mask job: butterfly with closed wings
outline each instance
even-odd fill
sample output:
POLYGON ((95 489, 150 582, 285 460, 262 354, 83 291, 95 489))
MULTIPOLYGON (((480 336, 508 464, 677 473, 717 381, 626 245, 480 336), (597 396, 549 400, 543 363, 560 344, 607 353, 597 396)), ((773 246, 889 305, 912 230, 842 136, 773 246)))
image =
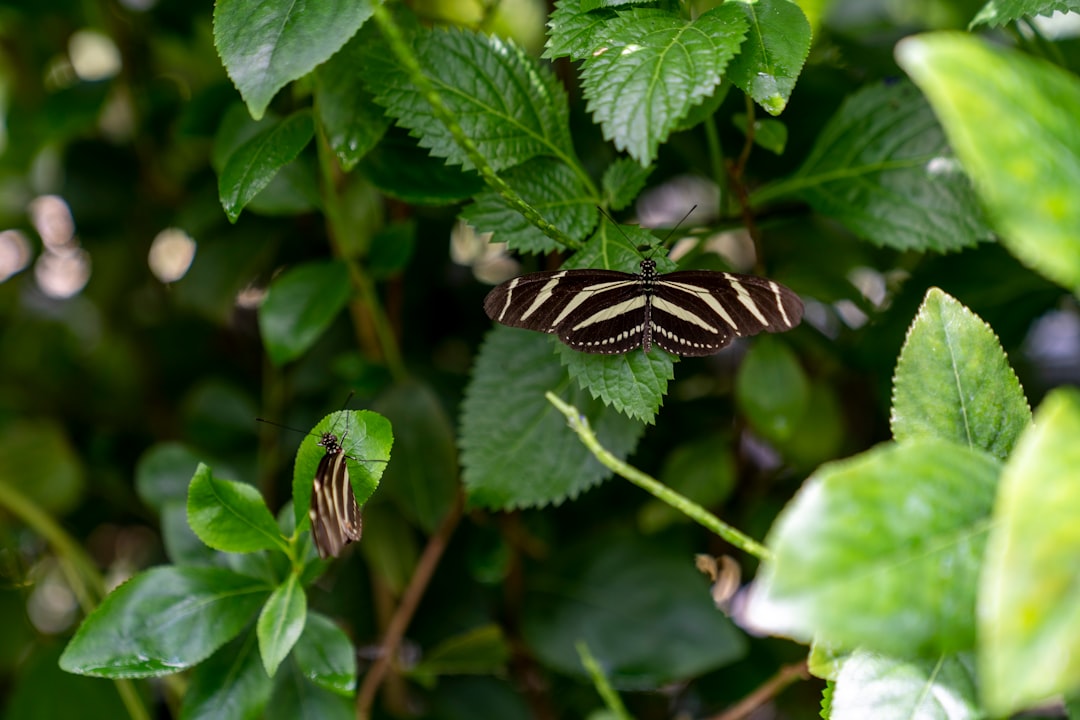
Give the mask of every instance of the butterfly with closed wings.
POLYGON ((599 269, 576 269, 533 273, 514 278, 492 289, 483 305, 490 319, 505 325, 554 334, 569 347, 585 353, 620 354, 640 347, 647 353, 654 344, 676 356, 704 356, 719 352, 736 337, 789 330, 800 323, 804 304, 793 291, 767 278, 716 271, 690 270, 657 274, 655 260, 643 259, 638 274, 599 269))

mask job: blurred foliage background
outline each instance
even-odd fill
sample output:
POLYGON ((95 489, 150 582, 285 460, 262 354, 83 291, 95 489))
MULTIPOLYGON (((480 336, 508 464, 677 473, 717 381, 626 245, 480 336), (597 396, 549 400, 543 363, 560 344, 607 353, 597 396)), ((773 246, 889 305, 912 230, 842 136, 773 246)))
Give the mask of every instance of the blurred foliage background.
MULTIPOLYGON (((310 147, 231 225, 220 205, 216 169, 248 118, 213 46, 210 4, 167 0, 6 0, 0 7, 0 484, 11 489, 0 506, 0 693, 6 717, 117 717, 123 712, 111 683, 60 673, 55 660, 85 609, 55 552, 58 541, 79 544, 108 586, 167 558, 161 504, 137 488, 162 487, 169 472, 181 495, 198 458, 225 476, 256 483, 276 511, 288 500, 292 457, 300 438, 255 424, 256 415, 307 428, 355 390, 354 406, 378 410, 392 419, 397 443, 381 489, 365 509, 365 540, 318 584, 314 605, 347 626, 365 662, 397 603, 426 540, 454 499, 459 481, 454 428, 474 353, 489 324, 480 307, 487 286, 466 233, 454 226, 459 206, 409 204, 393 198, 404 173, 440 170, 397 129, 343 182, 352 224, 374 241, 369 254, 381 268, 377 290, 400 346, 407 378, 391 373, 362 302, 339 315, 309 351, 281 367, 267 360, 255 315, 269 282, 285 268, 342 252, 327 236, 310 147)), ((889 381, 904 334, 927 287, 940 285, 996 329, 1033 405, 1053 385, 1079 380, 1080 323, 1072 300, 991 244, 943 256, 876 248, 794 205, 769 224, 769 250, 784 259, 785 282, 808 298, 808 322, 790 337, 814 409, 779 451, 738 412, 736 370, 748 347, 739 345, 714 358, 682 362, 656 425, 647 429, 633 463, 698 498, 725 519, 758 539, 812 467, 887 439, 889 381)), ((655 578, 698 552, 722 556, 725 545, 620 481, 608 483, 556 508, 508 513, 470 511, 454 536, 409 630, 402 664, 456 634, 494 621, 502 627, 511 653, 502 673, 391 681, 385 712, 438 718, 493 717, 580 717, 600 703, 574 658, 545 647, 563 626, 550 618, 566 593, 615 607, 637 588, 658 603, 710 582, 691 573, 658 590, 655 578), (588 576, 599 566, 643 570, 604 587, 588 576)), ((914 30, 964 27, 981 3, 968 1, 820 0, 800 3, 816 26, 814 50, 784 117, 790 137, 784 155, 756 152, 748 169, 758 182, 793 172, 842 98, 869 81, 901 75, 892 58, 894 42, 914 30)), ((627 696, 637 717, 695 716, 731 704, 806 651, 793 643, 756 639, 694 670, 700 676, 627 696)), ((506 34, 539 55, 548 7, 534 0, 508 0, 495 6, 434 0, 415 4, 418 16, 506 34)), ((697 188, 704 138, 689 130, 670 138, 634 214, 675 215, 697 188)), ((613 157, 571 86, 575 143, 586 165, 601 167, 613 157)), ((815 718, 821 686, 804 681, 775 698, 778 717, 815 718)), ((620 631, 644 648, 663 645, 663 636, 631 623, 620 631)), ((311 91, 300 82, 277 99, 285 105, 311 91)), ((737 129, 721 125, 725 147, 741 147, 737 129)), ((718 118, 740 111, 743 99, 729 96, 718 118)), ((575 75, 560 63, 555 71, 572 86, 575 75)))

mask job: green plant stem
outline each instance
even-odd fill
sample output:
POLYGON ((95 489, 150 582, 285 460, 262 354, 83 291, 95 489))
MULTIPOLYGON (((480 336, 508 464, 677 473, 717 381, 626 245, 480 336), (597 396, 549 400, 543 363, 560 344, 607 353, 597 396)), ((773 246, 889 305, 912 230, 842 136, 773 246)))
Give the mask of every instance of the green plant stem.
POLYGON ((578 641, 575 646, 583 666, 591 676, 594 686, 604 701, 606 706, 613 715, 620 720, 632 720, 632 716, 628 712, 621 699, 612 687, 595 657, 591 653, 585 641, 578 641))
MULTIPOLYGON (((105 595, 105 589, 102 577, 81 547, 51 516, 9 483, 0 482, 0 507, 9 511, 46 540, 56 553, 62 570, 84 613, 91 612, 105 595)), ((132 720, 149 720, 149 714, 131 681, 118 679, 113 682, 132 720)))
POLYGON ((549 391, 545 398, 565 415, 571 428, 577 433, 584 444, 603 465, 687 516, 741 550, 762 560, 771 559, 771 552, 762 545, 719 519, 701 506, 667 487, 650 476, 615 457, 600 444, 587 419, 573 406, 563 401, 549 391))
MULTIPOLYGON (((493 189, 510 205, 546 235, 565 247, 580 250, 584 244, 571 238, 549 222, 500 177, 461 126, 456 117, 445 104, 409 46, 386 6, 382 4, 375 4, 374 19, 390 46, 391 50, 409 75, 410 81, 427 100, 436 116, 446 127, 457 144, 465 153, 474 167, 489 186, 493 189)), ((594 196, 599 195, 590 178, 586 176, 584 180, 594 196)), ((575 162, 568 165, 580 174, 575 162)))

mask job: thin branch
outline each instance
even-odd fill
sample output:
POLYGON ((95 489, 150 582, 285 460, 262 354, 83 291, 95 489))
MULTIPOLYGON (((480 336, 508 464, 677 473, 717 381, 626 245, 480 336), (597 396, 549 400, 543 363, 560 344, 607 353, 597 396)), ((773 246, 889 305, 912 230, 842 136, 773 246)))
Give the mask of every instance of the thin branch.
POLYGON ((581 661, 586 670, 591 676, 594 686, 604 701, 606 706, 612 715, 619 720, 633 720, 618 694, 611 685, 597 660, 591 653, 586 642, 582 640, 577 642, 575 646, 581 661))
POLYGON ((357 720, 369 720, 376 693, 386 676, 396 655, 405 632, 457 525, 463 515, 464 501, 463 495, 459 491, 453 504, 437 530, 429 539, 397 609, 387 626, 377 659, 365 676, 357 696, 356 707, 357 720))
POLYGON ((805 680, 810 678, 806 660, 800 662, 783 666, 777 673, 736 704, 723 712, 705 720, 741 720, 747 717, 755 710, 776 696, 789 685, 798 680, 805 680))

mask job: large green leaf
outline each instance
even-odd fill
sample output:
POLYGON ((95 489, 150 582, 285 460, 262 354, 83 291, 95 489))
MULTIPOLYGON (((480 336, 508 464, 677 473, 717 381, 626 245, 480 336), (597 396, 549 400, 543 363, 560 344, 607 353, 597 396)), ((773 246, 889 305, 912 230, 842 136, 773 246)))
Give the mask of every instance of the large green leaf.
MULTIPOLYGON (((477 33, 458 30, 418 30, 414 40, 414 50, 425 75, 481 153, 496 171, 511 167, 538 155, 553 155, 571 166, 576 165, 568 127, 568 110, 565 92, 552 74, 510 41, 477 33)), ((471 170, 473 165, 406 72, 384 49, 373 44, 365 59, 366 77, 379 103, 435 155, 471 170)))
POLYGON ((221 568, 167 566, 144 571, 115 590, 85 619, 61 656, 61 667, 69 672, 106 677, 147 677, 179 672, 200 662, 233 637, 249 622, 272 590, 262 581, 221 568))
POLYGON ((313 137, 314 127, 310 110, 301 110, 278 122, 274 122, 235 149, 226 161, 219 175, 219 198, 230 222, 236 222, 244 207, 270 183, 281 169, 294 160, 313 137))
POLYGON ((187 501, 188 522, 195 534, 210 547, 221 551, 241 553, 274 548, 284 549, 288 546, 257 488, 248 484, 215 478, 209 467, 200 463, 190 483, 187 501))
MULTIPOLYGON (((504 172, 503 179, 530 205, 571 238, 581 242, 595 226, 597 219, 596 207, 601 200, 593 192, 589 181, 563 162, 551 157, 539 157, 504 172)), ((510 249, 522 252, 542 253, 560 249, 556 243, 505 202, 499 194, 489 191, 476 196, 474 203, 463 209, 461 216, 480 232, 493 232, 492 242, 506 242, 510 249)))
POLYGON ((337 52, 372 14, 377 0, 333 0, 293 3, 270 0, 216 0, 214 14, 214 35, 215 45, 226 69, 255 119, 261 118, 274 95, 287 83, 306 75, 337 52))
POLYGON ((352 700, 307 680, 296 663, 289 660, 283 666, 275 678, 273 693, 265 715, 266 720, 295 720, 299 719, 336 720, 353 720, 356 716, 352 700))
POLYGON ((1080 83, 1075 75, 1045 61, 1033 59, 1015 51, 994 48, 976 38, 956 33, 943 33, 910 38, 897 46, 897 60, 929 98, 948 135, 949 141, 970 174, 1004 245, 1024 263, 1075 293, 1080 290, 1080 203, 1075 202, 1080 175, 1080 83))
POLYGON ((296 573, 292 573, 273 592, 265 604, 259 616, 256 627, 260 653, 267 675, 272 677, 298 640, 305 626, 307 610, 306 594, 296 573))
POLYGON ((342 695, 351 696, 355 688, 357 667, 355 650, 346 633, 329 618, 309 610, 303 632, 294 647, 293 656, 303 675, 321 687, 342 695))
POLYGON ((634 538, 608 537, 561 554, 560 560, 530 572, 522 630, 526 642, 544 663, 569 675, 585 676, 575 645, 584 640, 613 683, 628 688, 655 688, 692 677, 731 662, 745 653, 746 641, 723 614, 718 612, 690 556, 666 545, 634 538))
POLYGON ((377 488, 389 460, 393 439, 390 423, 382 416, 372 411, 338 411, 325 416, 303 440, 297 452, 293 477, 293 495, 295 526, 300 529, 307 525, 314 477, 326 449, 318 444, 323 433, 329 432, 335 434, 348 457, 347 462, 351 485, 358 503, 362 506, 377 488))
POLYGON ((898 659, 863 651, 857 651, 841 661, 833 695, 830 720, 897 720, 979 720, 985 716, 978 704, 973 658, 969 654, 946 655, 924 660, 898 659))
POLYGON ((299 357, 314 344, 348 302, 352 290, 345 264, 338 261, 316 261, 294 267, 273 281, 258 314, 259 328, 269 357, 277 365, 282 365, 299 357))
POLYGON ((778 116, 785 108, 810 49, 811 27, 805 15, 798 5, 790 0, 736 0, 735 5, 741 8, 747 19, 749 27, 747 38, 729 67, 728 74, 734 84, 748 94, 770 114, 778 116))
POLYGON ((747 31, 747 22, 743 13, 730 2, 701 14, 694 22, 686 22, 677 15, 659 10, 634 8, 621 13, 606 22, 598 34, 597 50, 583 61, 582 84, 589 110, 602 127, 605 139, 613 140, 618 149, 626 151, 644 167, 655 159, 658 147, 682 119, 719 85, 724 69, 735 54, 747 31))
POLYGON ((945 137, 928 104, 910 83, 882 83, 866 87, 847 99, 820 134, 809 156, 794 176, 758 191, 750 198, 755 205, 788 194, 798 194, 822 214, 837 219, 861 237, 876 244, 893 248, 947 251, 969 246, 991 237, 970 182, 954 158, 945 137))
POLYGON ((1080 12, 1080 0, 989 0, 970 23, 971 28, 983 25, 990 27, 999 27, 1026 17, 1043 16, 1049 16, 1056 12, 1080 12))
POLYGON ((978 619, 980 635, 979 664, 982 697, 993 714, 1005 716, 1054 696, 1080 690, 1080 569, 1076 563, 1080 553, 1080 484, 1077 480, 1080 461, 1080 393, 1073 388, 1056 390, 1047 396, 1035 415, 1035 422, 1021 437, 1002 474, 1001 486, 994 512, 996 523, 991 533, 981 585, 978 619))
POLYGON ((222 647, 204 662, 199 664, 192 673, 191 682, 184 694, 180 720, 218 720, 255 719, 261 717, 271 694, 272 684, 260 660, 255 634, 249 632, 222 647))
POLYGON ((585 10, 583 0, 557 0, 548 22, 549 33, 543 57, 551 59, 567 56, 576 61, 585 59, 591 55, 603 41, 606 23, 618 15, 611 9, 585 10))
POLYGON ((896 656, 928 655, 974 648, 976 585, 1000 466, 995 457, 945 441, 913 440, 905 444, 880 446, 849 460, 823 465, 808 481, 776 521, 767 541, 774 554, 758 576, 748 610, 754 626, 804 641, 815 640, 848 649, 859 647, 896 656))
POLYGON ((553 353, 553 339, 538 333, 499 326, 486 339, 475 362, 473 375, 462 406, 460 444, 464 480, 472 505, 504 509, 559 503, 604 480, 611 473, 591 455, 566 424, 565 417, 543 397, 550 390, 578 407, 587 418, 604 446, 617 457, 626 457, 640 439, 644 426, 592 399, 574 385, 553 353))
POLYGON ((740 408, 756 432, 773 443, 783 443, 792 437, 808 409, 810 397, 810 384, 795 354, 783 340, 766 336, 756 339, 744 359, 736 376, 735 395, 740 408))
POLYGON ((1031 413, 1022 389, 992 329, 963 305, 937 288, 928 291, 911 327, 897 363, 894 381, 891 423, 894 438, 900 442, 923 437, 944 439, 984 450, 1002 459, 1008 456, 1021 432, 1031 423, 1031 413))

